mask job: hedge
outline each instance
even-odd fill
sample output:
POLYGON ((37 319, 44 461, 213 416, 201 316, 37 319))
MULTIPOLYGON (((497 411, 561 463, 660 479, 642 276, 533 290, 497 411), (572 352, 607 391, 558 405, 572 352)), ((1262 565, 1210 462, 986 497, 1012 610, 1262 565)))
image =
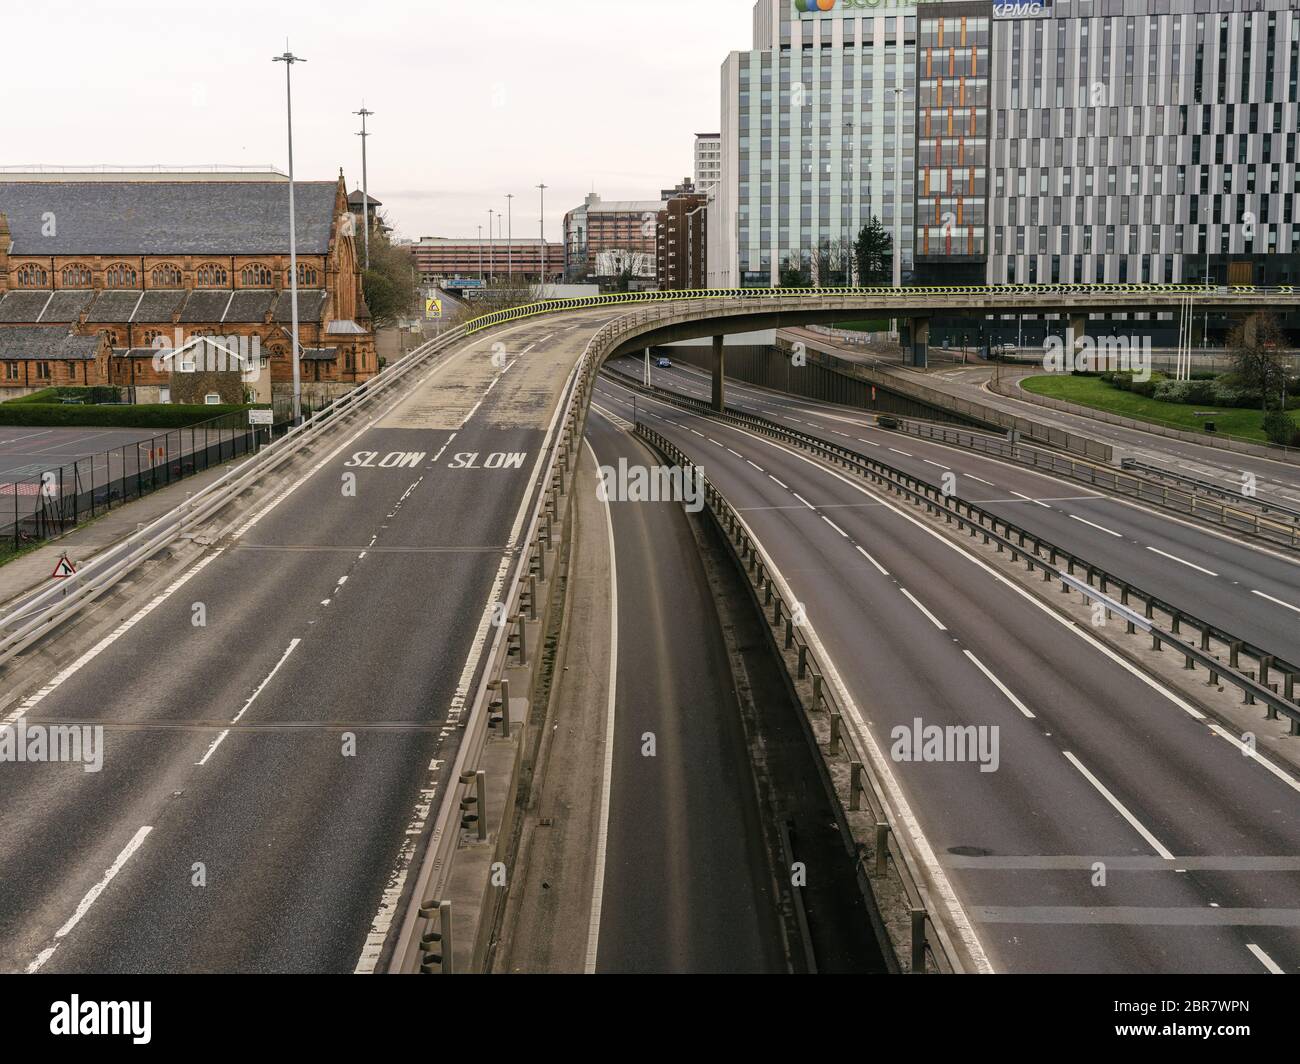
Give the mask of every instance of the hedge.
POLYGON ((57 386, 43 389, 25 396, 4 401, 13 404, 54 404, 67 399, 78 400, 87 404, 95 404, 106 403, 115 404, 120 402, 120 390, 114 387, 100 386, 57 386))
POLYGON ((104 406, 52 404, 46 403, 0 403, 0 425, 55 427, 110 427, 170 429, 190 426, 226 415, 240 415, 251 407, 242 405, 161 404, 104 406))

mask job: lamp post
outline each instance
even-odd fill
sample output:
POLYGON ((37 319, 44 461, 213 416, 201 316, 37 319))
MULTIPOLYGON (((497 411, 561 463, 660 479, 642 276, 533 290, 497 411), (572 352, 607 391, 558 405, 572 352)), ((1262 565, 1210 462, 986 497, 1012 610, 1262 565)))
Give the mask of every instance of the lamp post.
MULTIPOLYGON (((537 186, 540 194, 539 230, 540 234, 539 261, 539 285, 544 287, 546 279, 545 271, 547 258, 544 231, 544 194, 547 187, 546 183, 541 183, 537 186)), ((544 292, 539 294, 544 295, 544 292)))
POLYGON ((493 224, 493 217, 495 213, 493 209, 489 208, 488 239, 489 256, 488 259, 488 279, 490 285, 494 280, 494 251, 493 224))
POLYGON ((292 128, 291 77, 292 64, 306 61, 292 54, 286 41, 286 50, 282 55, 273 57, 273 61, 285 63, 286 75, 286 106, 288 141, 290 270, 292 367, 293 399, 292 415, 295 425, 301 420, 301 382, 296 247, 296 230, 292 128))
MULTIPOLYGON (((901 240, 902 146, 901 99, 903 88, 897 86, 894 90, 895 98, 895 160, 894 183, 894 225, 895 231, 894 242, 893 287, 897 288, 901 286, 901 240)), ((898 335, 898 322, 895 318, 890 330, 898 335)))
POLYGON ((362 117, 362 131, 356 135, 362 137, 362 155, 363 177, 362 185, 363 201, 363 225, 364 259, 365 269, 369 270, 370 266, 369 249, 368 192, 367 161, 366 142, 369 135, 366 129, 366 119, 375 113, 366 109, 364 103, 362 109, 353 113, 362 117))
POLYGON ((478 225, 478 246, 479 268, 479 278, 481 285, 484 281, 483 254, 482 226, 478 225))
POLYGON ((512 206, 513 194, 507 194, 507 255, 508 277, 509 286, 513 289, 513 256, 512 233, 512 206))

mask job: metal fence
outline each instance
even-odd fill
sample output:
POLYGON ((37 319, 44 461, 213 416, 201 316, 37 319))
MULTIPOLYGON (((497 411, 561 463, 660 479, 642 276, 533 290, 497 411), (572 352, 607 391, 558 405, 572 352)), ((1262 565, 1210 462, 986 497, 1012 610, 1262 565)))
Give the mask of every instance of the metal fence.
POLYGON ((92 454, 23 478, 0 476, 0 551, 17 551, 61 534, 108 511, 219 464, 255 452, 278 429, 250 428, 246 412, 231 413, 188 427, 173 429, 120 447, 92 454))

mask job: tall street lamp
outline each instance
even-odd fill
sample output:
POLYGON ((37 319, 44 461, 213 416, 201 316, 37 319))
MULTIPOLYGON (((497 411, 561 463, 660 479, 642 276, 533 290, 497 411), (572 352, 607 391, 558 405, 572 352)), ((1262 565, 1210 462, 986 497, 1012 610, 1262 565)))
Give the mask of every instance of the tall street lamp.
POLYGON ((484 282, 483 246, 482 235, 482 226, 478 225, 478 247, 479 269, 479 275, 480 285, 484 282))
POLYGON ((495 213, 494 209, 489 208, 488 239, 489 254, 488 265, 488 274, 489 284, 493 283, 494 279, 494 254, 493 231, 493 217, 495 213))
POLYGON ((540 193, 540 205, 539 228, 540 233, 539 262, 539 285, 544 286, 546 282, 545 268, 547 258, 544 231, 544 193, 548 186, 544 183, 540 183, 537 187, 540 193))
POLYGON ((363 176, 362 186, 363 200, 363 221, 364 261, 365 269, 370 269, 369 247, 368 190, 366 142, 369 135, 366 129, 366 119, 375 113, 366 109, 363 102, 363 108, 354 114, 362 117, 362 131, 356 135, 362 137, 362 154, 363 176))
POLYGON ((511 288, 513 288, 513 255, 512 232, 512 206, 513 194, 507 194, 507 250, 508 280, 511 288))
POLYGON ((305 60, 292 54, 286 41, 286 50, 282 55, 273 57, 273 61, 285 63, 286 75, 286 95, 288 140, 290 268, 293 405, 292 411, 295 424, 301 420, 301 385, 296 244, 296 227, 292 128, 291 69, 294 62, 305 62, 305 60))

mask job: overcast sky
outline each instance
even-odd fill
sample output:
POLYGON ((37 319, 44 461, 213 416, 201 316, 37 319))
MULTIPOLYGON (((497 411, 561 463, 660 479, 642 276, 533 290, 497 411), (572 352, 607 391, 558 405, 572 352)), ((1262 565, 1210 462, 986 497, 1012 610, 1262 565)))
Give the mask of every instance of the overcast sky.
POLYGON ((328 180, 343 166, 350 187, 360 184, 359 107, 370 107, 369 186, 403 236, 471 236, 514 191, 515 235, 537 235, 538 182, 546 181, 547 238, 558 239, 561 216, 593 188, 607 199, 651 198, 692 172, 693 133, 718 130, 720 66, 730 50, 750 47, 753 0, 295 0, 223 0, 213 3, 167 0, 72 0, 64 3, 4 4, 6 79, 14 103, 4 114, 4 164, 225 164, 287 168, 283 65, 270 62, 288 44, 309 62, 293 67, 296 177, 328 180))

